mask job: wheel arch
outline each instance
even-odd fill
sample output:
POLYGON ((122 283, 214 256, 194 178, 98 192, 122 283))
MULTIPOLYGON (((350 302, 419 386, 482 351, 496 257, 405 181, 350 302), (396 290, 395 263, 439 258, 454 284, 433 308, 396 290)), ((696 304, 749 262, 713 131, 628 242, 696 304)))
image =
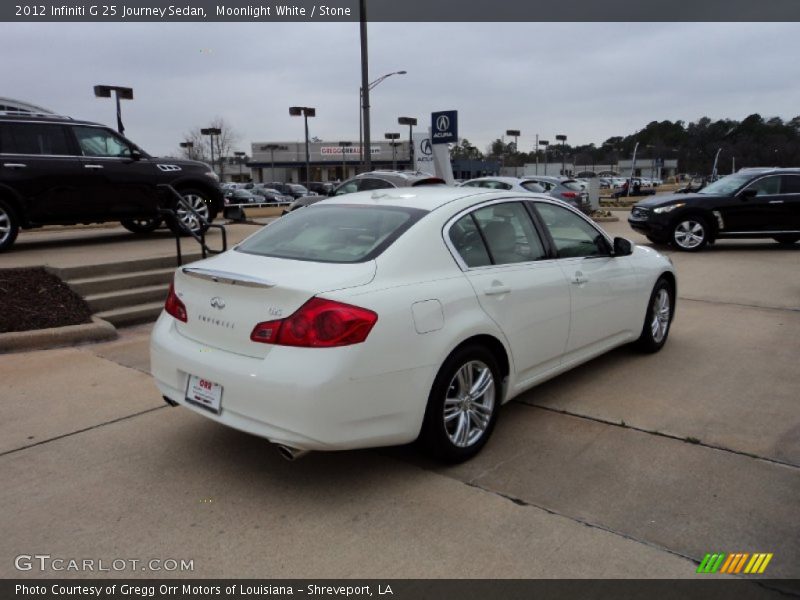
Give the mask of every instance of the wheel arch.
POLYGON ((711 241, 715 240, 718 233, 718 222, 712 211, 698 206, 693 206, 685 208, 670 221, 669 231, 674 230, 678 223, 690 217, 700 217, 708 225, 708 239, 711 241))
POLYGON ((24 203, 21 197, 12 189, 4 185, 0 185, 0 199, 7 203, 14 212, 16 217, 19 221, 20 227, 29 227, 29 222, 24 207, 24 203))
POLYGON ((470 345, 478 345, 487 349, 496 359, 501 372, 501 380, 503 387, 503 392, 502 397, 504 401, 507 394, 511 365, 511 361, 509 353, 505 346, 496 336, 490 334, 483 333, 473 335, 465 339, 452 348, 445 358, 442 364, 451 356, 463 348, 470 345))

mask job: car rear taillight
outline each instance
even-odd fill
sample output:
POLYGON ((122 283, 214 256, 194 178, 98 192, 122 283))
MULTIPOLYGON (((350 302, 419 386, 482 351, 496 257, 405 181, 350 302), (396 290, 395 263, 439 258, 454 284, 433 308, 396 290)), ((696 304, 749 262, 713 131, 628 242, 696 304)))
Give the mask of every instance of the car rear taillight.
POLYGON ((322 298, 312 298, 288 318, 259 323, 253 329, 250 339, 255 342, 279 345, 317 348, 343 346, 360 343, 365 340, 378 318, 377 314, 370 310, 322 298))
POLYGON ((183 302, 179 299, 174 290, 174 286, 171 282, 168 294, 165 304, 165 311, 176 319, 186 323, 188 318, 186 308, 183 302))
POLYGON ((574 199, 578 197, 579 195, 578 193, 574 192, 561 192, 561 196, 564 198, 570 199, 574 199))

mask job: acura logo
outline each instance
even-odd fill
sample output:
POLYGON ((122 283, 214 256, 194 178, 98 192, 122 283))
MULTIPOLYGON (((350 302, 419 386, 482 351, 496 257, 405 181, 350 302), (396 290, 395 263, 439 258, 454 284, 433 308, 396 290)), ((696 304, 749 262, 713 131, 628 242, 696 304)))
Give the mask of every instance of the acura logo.
POLYGON ((225 308, 225 303, 223 299, 219 297, 213 297, 210 301, 211 308, 212 307, 221 310, 225 308))
POLYGON ((428 155, 432 155, 432 145, 430 139, 426 138, 420 142, 420 150, 422 154, 428 155))
POLYGON ((444 115, 439 115, 436 120, 436 127, 438 131, 445 131, 449 129, 450 125, 450 120, 448 116, 444 115))

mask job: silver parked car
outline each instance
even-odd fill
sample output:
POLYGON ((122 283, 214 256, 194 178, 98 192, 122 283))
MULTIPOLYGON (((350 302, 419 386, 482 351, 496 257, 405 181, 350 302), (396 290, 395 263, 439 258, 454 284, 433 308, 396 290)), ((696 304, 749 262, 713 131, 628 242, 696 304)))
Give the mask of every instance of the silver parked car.
POLYGON ((574 207, 585 212, 589 210, 588 194, 577 180, 545 176, 516 177, 489 176, 468 180, 460 185, 464 187, 479 187, 497 190, 523 191, 545 193, 574 207))

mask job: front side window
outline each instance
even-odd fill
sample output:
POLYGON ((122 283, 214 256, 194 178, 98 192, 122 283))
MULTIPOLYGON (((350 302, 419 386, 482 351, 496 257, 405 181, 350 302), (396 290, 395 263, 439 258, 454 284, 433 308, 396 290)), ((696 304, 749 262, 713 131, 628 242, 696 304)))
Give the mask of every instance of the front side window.
POLYGON ((0 124, 0 153, 7 154, 36 155, 43 155, 58 156, 71 154, 66 133, 62 125, 38 123, 6 123, 0 124))
POLYGON ((598 256, 604 256, 610 253, 604 236, 588 222, 568 209, 547 203, 535 203, 536 209, 548 230, 555 244, 559 258, 598 256))
POLYGON ((746 187, 745 190, 756 190, 756 196, 775 195, 780 193, 780 188, 781 176, 773 176, 765 177, 755 181, 746 187))
POLYGON ((316 205, 305 209, 293 212, 272 223, 235 248, 239 251, 264 256, 318 262, 343 263, 355 263, 373 259, 381 253, 418 220, 428 212, 424 210, 386 206, 316 205))
POLYGON ((524 206, 518 202, 511 202, 491 205, 477 210, 472 213, 485 241, 490 258, 493 264, 497 265, 518 263, 539 260, 546 257, 545 250, 531 219, 524 206))
POLYGON ((126 142, 111 132, 105 129, 94 127, 87 127, 77 126, 73 128, 75 132, 79 145, 84 156, 93 157, 122 157, 127 158, 131 156, 131 148, 126 142))

